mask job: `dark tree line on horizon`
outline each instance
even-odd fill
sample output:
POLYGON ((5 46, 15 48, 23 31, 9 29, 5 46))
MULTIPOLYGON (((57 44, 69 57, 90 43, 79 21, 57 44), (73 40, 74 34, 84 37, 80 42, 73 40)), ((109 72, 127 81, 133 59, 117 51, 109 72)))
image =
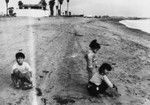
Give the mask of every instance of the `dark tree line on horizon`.
POLYGON ((63 3, 64 0, 58 0, 60 9, 59 15, 61 15, 61 7, 63 3))
POLYGON ((50 11, 52 13, 50 13, 52 17, 54 14, 54 10, 55 0, 50 0, 49 3, 50 11))
POLYGON ((43 9, 43 10, 47 10, 46 9, 47 4, 45 0, 42 0, 38 3, 42 5, 43 9))
POLYGON ((6 4, 6 16, 8 16, 8 6, 9 0, 5 0, 6 4))
MULTIPOLYGON (((58 0, 58 3, 60 4, 56 5, 56 8, 57 14, 61 16, 62 9, 62 5, 64 1, 65 0, 58 0)), ((50 0, 49 3, 51 14, 51 16, 53 16, 54 10, 55 0, 50 0)), ((67 14, 68 16, 69 5, 69 1, 71 0, 66 0, 67 2, 67 14)))
MULTIPOLYGON (((45 10, 46 10, 46 8, 47 4, 45 0, 41 0, 38 4, 41 5, 42 9, 45 10)), ((23 2, 22 1, 18 1, 19 10, 20 9, 24 8, 23 7, 23 2)))
POLYGON ((22 9, 23 2, 21 1, 18 2, 19 9, 22 9))

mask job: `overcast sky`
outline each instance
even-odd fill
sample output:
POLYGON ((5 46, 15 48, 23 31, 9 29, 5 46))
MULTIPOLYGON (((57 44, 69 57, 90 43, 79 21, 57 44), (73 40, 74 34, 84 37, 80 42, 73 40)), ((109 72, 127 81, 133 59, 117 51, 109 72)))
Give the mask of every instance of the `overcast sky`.
MULTIPOLYGON (((150 7, 150 0, 70 0, 70 10, 73 14, 77 14, 94 15, 103 15, 120 16, 133 16, 146 17, 150 17, 150 11, 149 13, 150 7)), ((6 4, 5 5, 5 0, 0 0, 0 12, 5 12, 6 4)), ((9 0, 9 6, 13 6, 13 7, 17 8, 17 4, 19 0, 9 0)), ((37 3, 41 0, 22 0, 24 4, 25 3, 37 3)), ((66 0, 64 0, 63 9, 64 11, 66 8, 66 0)), ((50 0, 46 0, 47 2, 50 0)))

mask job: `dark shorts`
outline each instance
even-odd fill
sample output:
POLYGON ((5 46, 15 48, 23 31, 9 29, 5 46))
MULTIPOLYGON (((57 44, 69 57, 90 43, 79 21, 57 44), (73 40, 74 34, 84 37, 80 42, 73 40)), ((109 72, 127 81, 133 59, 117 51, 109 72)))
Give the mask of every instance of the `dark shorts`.
POLYGON ((113 84, 113 88, 111 88, 107 85, 105 81, 102 81, 101 85, 97 85, 91 82, 88 83, 87 89, 90 95, 93 96, 97 96, 99 94, 103 94, 111 97, 120 95, 118 94, 118 90, 116 86, 113 84))
POLYGON ((100 94, 104 94, 108 88, 109 87, 103 80, 101 84, 102 85, 97 85, 91 82, 88 83, 87 89, 90 95, 95 96, 97 96, 100 92, 100 94))
POLYGON ((23 84, 24 82, 31 83, 32 83, 30 79, 30 73, 29 72, 25 73, 21 73, 20 71, 16 71, 11 74, 11 79, 12 77, 13 82, 17 82, 19 79, 23 84))

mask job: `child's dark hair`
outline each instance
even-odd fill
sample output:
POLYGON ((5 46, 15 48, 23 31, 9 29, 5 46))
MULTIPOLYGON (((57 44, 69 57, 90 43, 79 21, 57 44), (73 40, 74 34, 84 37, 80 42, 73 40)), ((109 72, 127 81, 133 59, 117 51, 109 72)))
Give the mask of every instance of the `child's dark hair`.
POLYGON ((21 58, 25 59, 25 55, 21 52, 17 52, 19 53, 16 53, 16 59, 21 58))
POLYGON ((112 69, 111 65, 107 63, 103 63, 99 69, 99 73, 103 75, 107 74, 105 72, 105 70, 109 71, 113 70, 112 69))
POLYGON ((90 43, 89 47, 92 49, 100 49, 101 48, 99 42, 98 44, 96 39, 95 39, 90 43))

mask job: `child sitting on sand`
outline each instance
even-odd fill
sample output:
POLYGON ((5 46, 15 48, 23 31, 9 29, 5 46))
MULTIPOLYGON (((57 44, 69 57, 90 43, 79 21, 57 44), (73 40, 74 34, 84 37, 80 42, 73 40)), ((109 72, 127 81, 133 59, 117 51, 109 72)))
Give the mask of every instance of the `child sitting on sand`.
POLYGON ((89 81, 87 88, 90 95, 95 96, 96 96, 100 93, 101 94, 103 94, 111 96, 115 95, 116 94, 111 94, 111 91, 107 92, 108 88, 110 89, 108 90, 111 90, 115 92, 116 91, 117 93, 117 87, 113 84, 111 82, 106 75, 107 73, 108 75, 108 72, 112 70, 111 64, 110 66, 108 63, 103 63, 99 69, 94 73, 93 73, 92 77, 89 81))
POLYGON ((86 54, 87 65, 87 69, 89 73, 89 78, 91 78, 91 74, 92 76, 93 72, 94 74, 97 67, 97 59, 96 54, 100 48, 101 48, 99 42, 98 44, 96 39, 92 41, 89 46, 90 47, 90 51, 89 49, 87 56, 86 54))
POLYGON ((13 65, 12 70, 11 79, 12 77, 13 85, 17 88, 21 88, 23 89, 32 88, 32 80, 31 82, 32 73, 31 68, 28 63, 24 62, 25 56, 22 52, 18 52, 16 55, 16 63, 13 65))

